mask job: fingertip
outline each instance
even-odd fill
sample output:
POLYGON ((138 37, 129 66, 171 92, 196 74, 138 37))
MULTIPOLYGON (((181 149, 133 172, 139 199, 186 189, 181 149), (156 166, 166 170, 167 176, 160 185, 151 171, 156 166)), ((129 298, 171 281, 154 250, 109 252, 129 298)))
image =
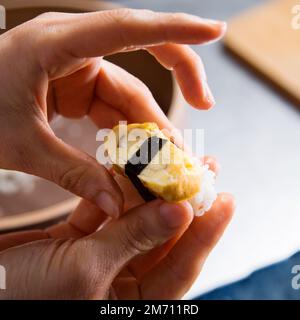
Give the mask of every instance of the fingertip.
POLYGON ((208 24, 210 28, 207 37, 208 35, 207 43, 211 43, 217 41, 223 37, 226 32, 227 28, 227 24, 225 21, 213 20, 208 19, 204 19, 204 21, 208 24))
POLYGON ((227 23, 224 21, 220 21, 220 31, 219 29, 220 33, 220 35, 222 38, 225 34, 227 30, 227 23))
POLYGON ((194 216, 194 211, 191 204, 187 201, 184 201, 178 204, 181 206, 182 206, 182 207, 185 212, 186 218, 187 216, 187 221, 190 222, 193 220, 194 216))
POLYGON ((201 110, 208 110, 214 107, 215 103, 214 101, 210 100, 208 100, 201 95, 197 96, 196 98, 196 96, 190 97, 185 96, 185 99, 188 103, 190 105, 196 109, 201 110))
POLYGON ((202 97, 198 99, 189 99, 189 104, 196 109, 203 110, 209 110, 213 108, 215 104, 215 101, 204 99, 202 97))
POLYGON ((118 218, 122 214, 124 206, 124 196, 122 191, 120 187, 109 170, 103 166, 101 166, 103 169, 106 180, 105 184, 102 176, 101 184, 107 188, 101 189, 99 193, 93 198, 94 202, 99 208, 103 210, 112 217, 118 218))
POLYGON ((165 224, 170 228, 178 228, 182 226, 187 225, 192 221, 193 215, 193 211, 191 205, 186 201, 179 203, 172 203, 164 202, 160 205, 159 210, 160 216, 165 224))
POLYGON ((216 174, 218 174, 220 170, 220 166, 215 157, 211 156, 205 156, 203 160, 204 164, 208 165, 209 169, 215 173, 216 174))
POLYGON ((234 198, 231 194, 227 193, 220 193, 219 196, 220 205, 225 216, 230 220, 232 217, 236 207, 236 202, 234 198))
POLYGON ((202 86, 201 91, 199 94, 195 95, 188 99, 190 101, 188 101, 194 108, 204 110, 208 110, 212 108, 213 108, 216 103, 215 99, 207 83, 208 82, 203 82, 201 86, 202 86))
POLYGON ((95 203, 99 209, 103 210, 106 214, 110 216, 110 217, 117 218, 120 216, 122 211, 120 202, 117 196, 112 194, 106 191, 100 191, 98 195, 94 198, 95 203))
POLYGON ((213 221, 213 225, 215 226, 217 230, 223 230, 227 225, 230 221, 233 215, 235 207, 235 203, 234 199, 232 195, 227 193, 220 193, 210 209, 202 218, 206 221, 213 221))
POLYGON ((202 25, 200 25, 196 35, 192 38, 195 39, 188 42, 191 44, 197 44, 206 45, 211 44, 221 39, 224 35, 226 31, 226 28, 223 23, 217 22, 213 23, 204 19, 204 23, 202 20, 202 25))

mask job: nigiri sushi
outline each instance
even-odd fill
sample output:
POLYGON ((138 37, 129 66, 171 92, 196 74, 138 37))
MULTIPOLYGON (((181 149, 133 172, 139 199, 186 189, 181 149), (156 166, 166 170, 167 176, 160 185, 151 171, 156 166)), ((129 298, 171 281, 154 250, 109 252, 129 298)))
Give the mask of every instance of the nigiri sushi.
POLYGON ((189 201, 194 210, 194 214, 198 216, 209 210, 216 197, 215 186, 215 174, 209 169, 207 165, 203 165, 200 160, 193 157, 175 145, 159 128, 157 124, 148 122, 139 124, 121 124, 113 128, 112 133, 105 142, 105 148, 109 156, 113 169, 116 173, 121 174, 130 180, 145 201, 149 201, 158 198, 171 202, 189 201))

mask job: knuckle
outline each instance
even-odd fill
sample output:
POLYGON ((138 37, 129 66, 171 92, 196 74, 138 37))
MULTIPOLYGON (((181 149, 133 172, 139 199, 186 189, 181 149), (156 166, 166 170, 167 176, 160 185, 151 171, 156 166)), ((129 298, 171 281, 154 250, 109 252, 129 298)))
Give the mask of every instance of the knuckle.
POLYGON ((74 255, 77 261, 77 274, 79 279, 79 283, 84 283, 83 291, 85 292, 85 298, 92 298, 96 296, 99 298, 105 298, 107 293, 107 289, 110 285, 110 275, 112 271, 110 261, 107 257, 111 256, 111 252, 107 252, 105 246, 99 248, 99 243, 97 243, 93 240, 86 238, 82 238, 74 241, 74 255), (87 263, 82 263, 82 261, 89 262, 87 263))
POLYGON ((132 47, 130 40, 130 34, 129 36, 130 31, 138 27, 137 23, 144 23, 145 19, 150 17, 155 13, 149 10, 141 10, 125 8, 120 8, 122 9, 117 9, 103 12, 101 17, 107 17, 108 22, 112 22, 115 27, 115 32, 119 39, 120 43, 124 49, 131 49, 132 47))
POLYGON ((141 17, 139 18, 149 17, 159 14, 159 13, 153 11, 148 9, 133 9, 132 8, 131 13, 134 17, 138 18, 141 17))
POLYGON ((142 21, 147 17, 151 17, 157 14, 153 11, 145 9, 137 9, 123 8, 119 8, 121 9, 116 9, 108 11, 106 11, 102 14, 109 16, 116 23, 122 25, 128 22, 129 23, 131 24, 136 22, 140 20, 141 21, 142 21))
POLYGON ((119 38, 119 41, 122 46, 122 47, 127 48, 128 46, 126 32, 123 31, 124 26, 127 24, 127 21, 131 21, 132 11, 132 9, 122 8, 121 9, 117 9, 113 10, 105 11, 102 13, 101 12, 102 18, 105 17, 108 23, 111 23, 116 26, 114 27, 116 36, 119 38))
POLYGON ((45 12, 47 13, 43 13, 30 21, 30 22, 32 25, 37 31, 40 34, 51 33, 48 31, 51 31, 57 25, 58 25, 57 20, 59 19, 54 19, 57 17, 57 13, 53 12, 45 12))
POLYGON ((24 44, 28 47, 30 46, 32 41, 33 41, 35 35, 36 25, 35 19, 32 19, 7 31, 4 35, 4 36, 9 38, 12 42, 17 44, 20 50, 24 49, 25 46, 21 44, 24 44), (24 43, 24 39, 26 39, 26 42, 24 43))
POLYGON ((87 177, 88 168, 84 165, 77 165, 79 166, 72 167, 67 169, 60 174, 57 179, 53 179, 58 182, 58 184, 62 187, 67 190, 69 190, 77 194, 84 189, 83 188, 86 175, 87 177))
MULTIPOLYGON (((95 249, 92 245, 91 247, 92 242, 87 240, 83 238, 81 239, 76 240, 73 242, 74 250, 74 259, 76 270, 77 275, 86 280, 92 280, 93 276, 93 266, 97 265, 97 268, 98 266, 96 258, 95 260, 95 255, 93 254, 93 250, 95 253, 95 249), (89 261, 89 264, 82 264, 82 261, 89 261)), ((100 275, 100 269, 98 268, 98 275, 100 275)))
MULTIPOLYGON (((35 36, 32 38, 37 38, 42 32, 44 28, 50 20, 48 16, 48 13, 44 13, 38 16, 33 19, 29 20, 23 25, 22 30, 24 26, 27 34, 28 32, 29 31, 31 32, 29 33, 35 36)), ((51 21, 53 24, 52 20, 51 21)))
POLYGON ((45 12, 41 14, 40 14, 34 19, 32 20, 44 20, 56 18, 60 16, 65 15, 64 13, 55 12, 47 11, 49 12, 45 12))
MULTIPOLYGON (((94 261, 90 257, 90 253, 87 249, 86 241, 78 240, 57 240, 56 244, 55 253, 52 257, 57 259, 57 264, 65 270, 67 271, 64 283, 66 287, 65 292, 69 292, 70 298, 75 299, 73 298, 86 299, 91 298, 94 294, 96 289, 95 278, 96 273, 94 271, 94 261), (88 262, 90 263, 82 263, 82 261, 88 262)), ((97 270, 99 271, 97 274, 99 278, 101 270, 97 270)))
POLYGON ((125 228, 124 232, 121 233, 120 236, 123 237, 123 241, 126 247, 131 249, 132 250, 137 253, 145 253, 154 247, 155 247, 155 242, 152 238, 148 236, 144 229, 144 225, 143 221, 141 217, 138 217, 134 223, 129 223, 125 224, 124 228, 125 228))
POLYGON ((34 72, 41 71, 41 67, 44 65, 41 61, 48 60, 51 55, 53 51, 53 47, 52 40, 57 32, 54 32, 56 27, 53 19, 41 18, 37 17, 22 24, 8 31, 5 35, 16 48, 19 55, 26 56, 30 66, 34 68, 34 72))
POLYGON ((188 18, 189 17, 188 14, 179 12, 174 12, 172 13, 168 13, 169 20, 172 21, 176 21, 188 18))
POLYGON ((35 51, 36 57, 39 64, 42 69, 52 73, 48 70, 52 70, 55 63, 60 56, 60 43, 55 43, 61 41, 63 32, 64 32, 65 22, 69 15, 65 13, 51 12, 46 12, 27 22, 32 34, 31 39, 31 46, 35 51))
POLYGON ((125 8, 119 8, 121 9, 117 9, 111 10, 106 12, 108 16, 112 18, 114 22, 119 23, 121 23, 125 21, 131 17, 134 11, 133 9, 125 8))

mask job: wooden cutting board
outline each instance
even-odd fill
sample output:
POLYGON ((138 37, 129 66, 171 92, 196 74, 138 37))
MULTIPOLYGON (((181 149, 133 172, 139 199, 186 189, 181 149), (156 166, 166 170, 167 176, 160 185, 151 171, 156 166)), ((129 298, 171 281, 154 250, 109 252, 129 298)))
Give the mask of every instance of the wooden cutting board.
POLYGON ((294 0, 277 0, 275 1, 269 1, 234 18, 229 22, 228 31, 225 40, 225 44, 231 51, 244 60, 282 89, 300 104, 300 1, 294 0))

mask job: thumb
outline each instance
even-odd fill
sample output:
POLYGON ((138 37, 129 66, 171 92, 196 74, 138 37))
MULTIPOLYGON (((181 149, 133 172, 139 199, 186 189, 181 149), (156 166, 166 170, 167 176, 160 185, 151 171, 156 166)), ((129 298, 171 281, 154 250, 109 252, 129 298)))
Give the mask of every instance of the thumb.
POLYGON ((35 144, 30 147, 28 151, 30 155, 31 162, 29 168, 27 167, 25 171, 31 174, 44 178, 53 182, 65 189, 93 203, 111 217, 118 217, 121 213, 123 209, 123 198, 122 193, 118 185, 105 167, 101 165, 92 157, 87 154, 76 149, 65 143, 48 130, 44 130, 37 135, 35 144))
POLYGON ((188 202, 183 202, 178 204, 172 203, 167 203, 161 200, 155 200, 130 210, 118 220, 113 220, 97 232, 85 238, 91 240, 93 244, 91 247, 94 255, 98 252, 100 261, 105 260, 108 268, 108 273, 114 278, 127 263, 136 256, 147 252, 164 243, 186 229, 192 220, 193 216, 192 208, 188 202))

